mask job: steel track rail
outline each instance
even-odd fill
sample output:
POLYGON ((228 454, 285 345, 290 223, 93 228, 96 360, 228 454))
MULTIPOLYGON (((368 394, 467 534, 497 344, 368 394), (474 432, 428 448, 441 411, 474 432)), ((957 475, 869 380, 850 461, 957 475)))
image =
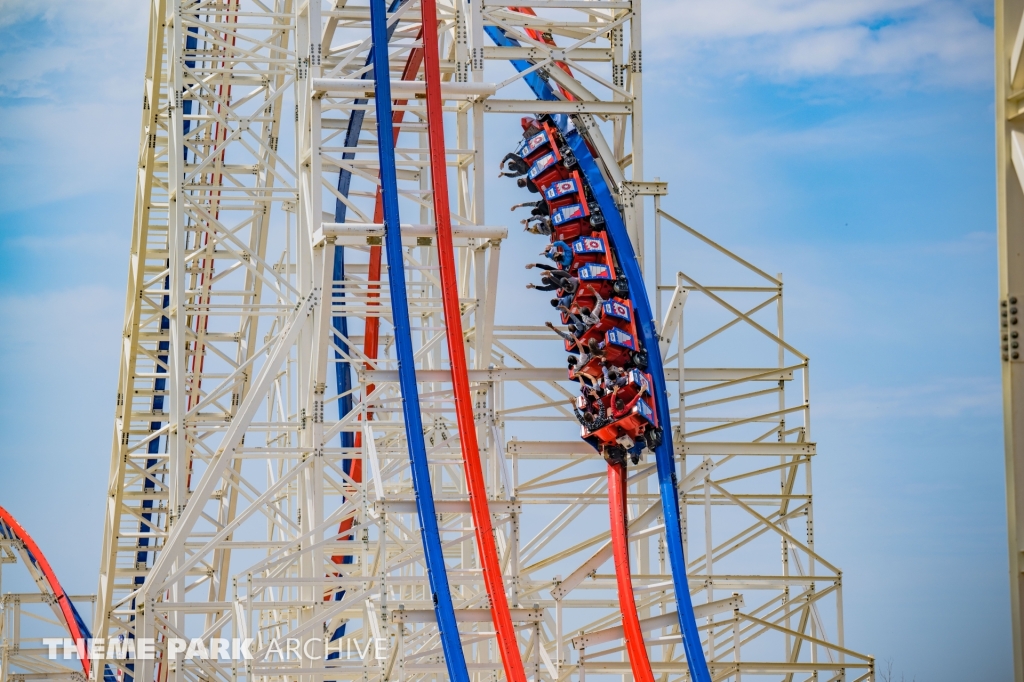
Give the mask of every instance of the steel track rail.
MULTIPOLYGON (((683 550, 670 413, 664 369, 654 317, 638 261, 620 212, 590 147, 577 129, 568 129, 566 116, 553 116, 578 160, 582 174, 589 185, 606 218, 609 242, 628 283, 638 330, 648 357, 648 371, 655 385, 654 395, 658 420, 667 436, 655 450, 655 454, 666 529, 666 548, 669 555, 681 634, 691 678, 695 682, 711 682, 695 619, 687 577, 687 567, 683 550)), ((539 100, 554 101, 558 99, 546 80, 533 71, 524 78, 539 100)), ((498 46, 519 46, 518 41, 510 38, 498 27, 489 26, 484 29, 498 46)), ((521 72, 530 68, 530 61, 518 60, 511 63, 521 72)))
POLYGON ((608 492, 611 536, 618 595, 623 618, 624 639, 633 676, 637 682, 654 682, 654 677, 645 644, 637 610, 631 577, 626 519, 627 476, 625 464, 608 462, 608 492))
MULTIPOLYGON (((338 401, 339 419, 343 419, 351 412, 353 403, 351 395, 344 395, 352 390, 350 363, 338 361, 336 365, 336 381, 338 394, 344 396, 338 401)), ((380 317, 366 317, 363 353, 371 362, 364 363, 367 370, 374 369, 372 362, 378 358, 380 317)), ((364 108, 352 110, 346 130, 345 148, 357 147, 366 112, 364 108)), ((372 291, 380 280, 382 261, 382 247, 373 244, 370 248, 367 281, 372 291)), ((415 48, 410 53, 403 71, 403 80, 415 79, 422 61, 422 48, 415 48)), ((333 269, 333 281, 340 284, 345 278, 345 246, 339 245, 335 250, 333 269)), ((338 337, 338 347, 345 351, 348 334, 348 319, 344 316, 333 316, 332 326, 338 337)), ((347 459, 342 462, 343 471, 357 483, 362 482, 363 468, 361 459, 347 459)), ((339 193, 348 198, 351 185, 351 171, 343 168, 339 171, 337 187, 339 193)), ((341 432, 341 447, 359 447, 363 446, 361 433, 341 432)), ((383 213, 383 200, 381 188, 378 184, 375 200, 374 221, 381 222, 383 213)), ((335 223, 345 223, 348 206, 338 198, 335 204, 335 223)), ((393 136, 397 136, 406 111, 398 110, 392 114, 393 136)), ((343 536, 353 528, 353 518, 347 518, 339 523, 339 535, 343 536)), ((350 564, 353 558, 350 554, 331 557, 336 564, 350 564)), ((331 642, 344 636, 347 625, 341 624, 332 635, 331 642)), ((394 12, 404 0, 393 0, 388 12, 394 12)), ((399 25, 395 23, 388 28, 388 41, 399 25)), ((343 159, 350 160, 355 158, 355 152, 344 152, 343 159)), ((367 66, 372 65, 373 51, 372 46, 366 61, 367 66)), ((344 590, 335 593, 335 600, 343 600, 344 590)), ((374 391, 372 383, 365 388, 367 396, 374 391)), ((366 105, 366 99, 356 99, 355 105, 366 105)), ((335 349, 335 360, 342 360, 341 352, 335 349)), ((395 100, 394 105, 403 106, 407 100, 395 100)), ((371 72, 367 71, 361 78, 369 80, 371 72)), ((369 294, 370 299, 377 296, 369 294)), ((341 539, 350 539, 350 535, 341 539)))
POLYGON ((594 157, 582 135, 574 128, 566 132, 565 137, 606 219, 610 245, 628 282, 637 327, 648 357, 648 371, 655 385, 654 394, 658 419, 665 434, 655 453, 665 524, 666 549, 669 555, 681 634, 691 678, 696 682, 711 682, 694 614, 687 576, 687 567, 683 548, 670 414, 664 368, 654 318, 637 258, 621 215, 594 157))
POLYGON ((473 410, 473 397, 470 391, 459 295, 449 201, 438 45, 436 0, 421 0, 422 31, 426 93, 427 124, 434 211, 447 345, 451 369, 458 430, 477 547, 506 678, 512 682, 526 682, 526 675, 511 618, 502 572, 495 541, 486 485, 482 469, 473 410))
POLYGON ((469 675, 455 616, 440 539, 420 411, 409 316, 398 201, 397 173, 395 159, 387 29, 387 7, 384 0, 370 0, 370 5, 377 131, 388 269, 404 422, 410 454, 412 475, 429 582, 449 678, 458 682, 469 682, 469 675))

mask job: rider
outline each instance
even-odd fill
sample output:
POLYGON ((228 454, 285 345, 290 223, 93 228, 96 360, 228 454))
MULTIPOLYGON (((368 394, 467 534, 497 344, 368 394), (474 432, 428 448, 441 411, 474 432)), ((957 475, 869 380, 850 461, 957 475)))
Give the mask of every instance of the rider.
POLYGON ((563 269, 568 269, 573 259, 572 249, 561 239, 546 246, 542 255, 552 260, 563 269))
POLYGON ((536 289, 540 291, 552 291, 562 289, 567 294, 573 294, 579 289, 579 282, 578 278, 562 274, 566 271, 553 271, 549 272, 544 272, 541 277, 542 285, 538 286, 532 283, 527 284, 525 288, 532 289, 536 289))

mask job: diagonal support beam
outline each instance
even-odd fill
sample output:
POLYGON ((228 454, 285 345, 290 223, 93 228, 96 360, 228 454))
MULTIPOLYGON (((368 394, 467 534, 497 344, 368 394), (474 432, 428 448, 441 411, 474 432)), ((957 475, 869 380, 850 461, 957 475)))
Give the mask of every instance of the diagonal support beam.
POLYGON ((173 527, 163 550, 159 554, 143 591, 148 596, 156 595, 166 588, 165 581, 175 561, 184 556, 184 545, 189 534, 204 513, 204 504, 214 493, 224 472, 230 464, 250 423, 264 400, 289 352, 320 303, 320 289, 314 289, 298 306, 280 333, 278 342, 257 376, 226 433, 221 445, 173 527))

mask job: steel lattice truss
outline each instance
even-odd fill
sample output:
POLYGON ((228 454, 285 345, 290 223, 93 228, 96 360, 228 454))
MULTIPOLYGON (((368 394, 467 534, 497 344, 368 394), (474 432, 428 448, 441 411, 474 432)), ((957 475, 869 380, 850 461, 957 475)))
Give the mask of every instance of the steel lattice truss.
MULTIPOLYGON (((113 662, 111 668, 140 679, 375 680, 445 679, 445 671, 427 583, 401 410, 388 284, 371 278, 370 251, 385 234, 375 209, 378 173, 368 5, 362 1, 153 0, 134 224, 95 633, 107 637, 254 637, 255 661, 113 662), (328 661, 268 655, 273 638, 329 638, 344 624, 346 638, 388 640, 384 659, 356 657, 328 661), (379 319, 379 353, 367 355, 367 320, 379 319), (356 146, 345 145, 352 116, 363 117, 356 146), (350 390, 335 381, 339 364, 353 373, 350 390), (347 192, 338 188, 342 171, 352 175, 347 192), (344 248, 344 271, 333 267, 344 248)), ((814 549, 808 360, 783 338, 782 283, 662 210, 667 184, 643 180, 639 0, 523 0, 517 10, 496 2, 439 3, 452 210, 464 328, 480 445, 506 587, 528 676, 544 681, 627 674, 609 540, 603 462, 577 435, 559 340, 537 320, 497 320, 494 312, 522 295, 497 288, 501 248, 510 230, 485 221, 485 121, 513 147, 518 120, 540 107, 522 81, 532 72, 560 86, 562 101, 543 104, 547 112, 583 114, 651 282, 668 370, 690 584, 713 679, 873 679, 872 659, 843 648, 841 572, 814 549), (493 46, 487 27, 499 27, 520 46, 493 46)), ((441 534, 463 643, 474 680, 503 676, 473 538, 452 399, 432 219, 423 89, 412 84, 394 92, 401 115, 396 153, 419 387, 441 534)), ((629 469, 634 589, 654 670, 661 679, 688 679, 674 606, 653 462, 629 469)), ((419 42, 419 2, 409 0, 392 15, 391 78, 400 80, 419 42)))
MULTIPOLYGON (((11 583, 3 581, 5 565, 25 564, 26 544, 18 539, 0 536, 0 679, 4 682, 25 682, 31 680, 48 680, 63 682, 82 682, 86 679, 80 663, 75 660, 53 660, 48 657, 49 648, 43 639, 52 637, 61 638, 69 636, 66 626, 60 619, 57 597, 38 571, 29 570, 29 576, 37 583, 38 591, 26 593, 3 592, 3 588, 11 583)), ((70 596, 78 606, 92 605, 96 596, 70 596)))

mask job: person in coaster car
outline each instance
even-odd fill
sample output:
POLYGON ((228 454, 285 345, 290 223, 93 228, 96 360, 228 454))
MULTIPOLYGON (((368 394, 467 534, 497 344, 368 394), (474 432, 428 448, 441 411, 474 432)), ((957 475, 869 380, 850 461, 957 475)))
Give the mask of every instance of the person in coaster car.
POLYGON ((600 316, 596 314, 587 306, 582 306, 579 311, 579 315, 578 316, 570 312, 566 308, 566 311, 570 316, 579 320, 581 324, 585 325, 588 328, 599 323, 600 321, 600 316))
POLYGON ((531 217, 520 222, 524 225, 524 230, 533 234, 545 236, 550 236, 553 232, 553 227, 549 217, 543 215, 531 217))
POLYGON ((614 398, 613 407, 610 413, 611 419, 615 421, 629 414, 640 400, 646 391, 646 386, 642 386, 640 391, 626 404, 621 398, 614 398))
POLYGON ((528 189, 532 193, 539 193, 540 190, 533 181, 528 178, 524 177, 519 177, 517 180, 518 187, 528 189))
MULTIPOLYGON (((606 343, 603 341, 599 342, 592 338, 580 348, 581 352, 577 365, 580 369, 584 367, 596 358, 601 359, 604 363, 606 355, 606 343)), ((595 382, 599 377, 594 377, 595 382)))
POLYGON ((541 277, 542 285, 538 286, 532 283, 527 284, 525 288, 541 291, 554 291, 559 289, 563 290, 566 294, 573 294, 579 289, 579 279, 571 276, 560 274, 566 271, 552 271, 550 272, 544 272, 541 277))
POLYGON ((587 288, 595 297, 594 310, 601 310, 604 303, 609 300, 602 297, 599 293, 592 285, 588 285, 587 288))
MULTIPOLYGON (((600 374, 596 375, 583 371, 585 365, 579 362, 580 358, 575 355, 568 355, 567 362, 570 379, 578 381, 582 391, 592 390, 592 388, 600 385, 600 374)), ((604 360, 599 363, 603 366, 599 368, 603 373, 604 360)), ((586 355, 581 356, 586 359, 586 355)))
POLYGON ((582 412, 577 406, 576 401, 572 400, 572 405, 576 418, 586 429, 592 433, 610 424, 612 420, 608 418, 607 411, 602 401, 598 400, 592 402, 588 401, 588 408, 582 412), (595 408, 597 412, 596 416, 590 409, 591 407, 595 408))
POLYGON ((603 388, 606 394, 611 394, 614 398, 620 390, 628 384, 628 378, 626 374, 621 372, 618 368, 613 367, 605 370, 604 377, 603 388))
POLYGON ((499 177, 519 177, 525 175, 529 172, 529 165, 517 153, 509 152, 502 160, 499 165, 499 177), (506 162, 508 165, 508 171, 505 170, 506 162))
POLYGON ((549 210, 547 202, 542 199, 534 202, 524 202, 511 207, 510 211, 514 211, 519 208, 526 207, 531 207, 531 216, 536 217, 549 216, 549 210))
POLYGON ((574 325, 570 325, 572 332, 568 333, 557 328, 549 320, 545 325, 574 347, 579 347, 579 338, 586 330, 574 325))
POLYGON ((544 251, 540 254, 554 261, 562 269, 568 269, 572 263, 573 257, 572 251, 565 241, 559 240, 546 246, 544 251))
POLYGON ((569 307, 573 302, 575 293, 565 293, 564 295, 556 298, 550 299, 550 305, 554 308, 559 309, 562 307, 569 307))
POLYGON ((525 269, 529 269, 538 268, 552 274, 554 276, 565 277, 569 277, 570 273, 566 270, 542 263, 530 263, 525 266, 525 269))

